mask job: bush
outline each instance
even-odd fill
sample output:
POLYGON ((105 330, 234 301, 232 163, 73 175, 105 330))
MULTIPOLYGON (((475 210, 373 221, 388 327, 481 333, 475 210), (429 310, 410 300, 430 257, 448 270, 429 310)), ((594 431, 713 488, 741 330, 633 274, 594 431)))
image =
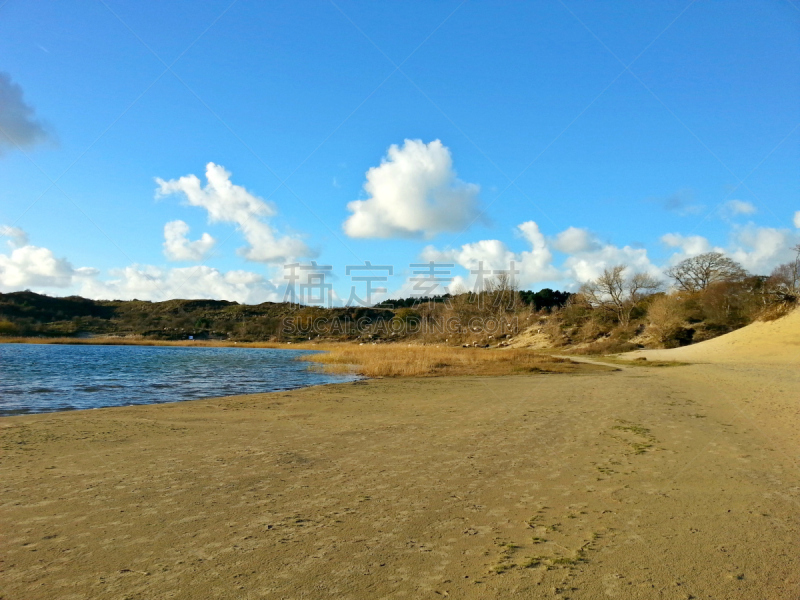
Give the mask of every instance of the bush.
POLYGON ((13 323, 7 320, 2 320, 4 321, 0 321, 0 335, 16 335, 20 333, 19 328, 13 323))
POLYGON ((687 329, 685 302, 677 295, 660 294, 652 300, 647 313, 648 331, 659 344, 666 348, 689 344, 694 330, 687 329), (686 335, 690 330, 691 334, 686 335))

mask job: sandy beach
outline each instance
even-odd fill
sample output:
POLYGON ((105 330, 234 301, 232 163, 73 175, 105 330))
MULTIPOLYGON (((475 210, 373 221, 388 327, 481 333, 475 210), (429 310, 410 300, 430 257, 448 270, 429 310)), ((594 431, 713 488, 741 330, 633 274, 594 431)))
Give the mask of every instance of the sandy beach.
POLYGON ((169 404, 2 418, 4 599, 321 598, 792 598, 800 597, 800 473, 798 469, 800 372, 786 364, 765 361, 662 367, 633 365, 575 374, 380 379, 277 393, 169 404))
POLYGON ((800 600, 800 0, 471 2, 290 1, 0 1, 0 350, 0 600, 800 600))

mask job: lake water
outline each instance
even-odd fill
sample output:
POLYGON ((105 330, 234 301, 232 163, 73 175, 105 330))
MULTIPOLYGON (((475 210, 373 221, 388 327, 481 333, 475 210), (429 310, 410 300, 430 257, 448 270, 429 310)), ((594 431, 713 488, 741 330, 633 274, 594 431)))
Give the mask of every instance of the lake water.
POLYGON ((329 374, 308 370, 309 363, 296 358, 310 351, 275 349, 133 346, 54 345, 45 344, 0 344, 0 416, 139 404, 163 403, 221 396, 285 390, 314 385, 355 380, 354 376, 329 374))

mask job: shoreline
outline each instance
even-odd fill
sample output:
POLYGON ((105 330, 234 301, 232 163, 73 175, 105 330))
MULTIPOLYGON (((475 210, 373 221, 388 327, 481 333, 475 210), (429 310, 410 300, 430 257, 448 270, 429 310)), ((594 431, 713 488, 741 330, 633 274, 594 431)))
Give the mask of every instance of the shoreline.
POLYGON ((308 346, 314 345, 314 342, 303 343, 281 342, 243 342, 219 340, 149 340, 141 338, 128 338, 112 336, 97 336, 88 338, 58 337, 0 337, 0 344, 31 344, 54 345, 103 345, 126 346, 175 346, 198 347, 235 347, 258 348, 274 348, 278 349, 290 347, 304 349, 308 346))
MULTIPOLYGON (((605 365, 587 364, 530 350, 511 349, 500 351, 495 349, 384 344, 376 345, 332 344, 261 347, 276 352, 291 351, 290 357, 268 358, 264 364, 255 356, 249 366, 260 373, 257 392, 252 386, 237 386, 234 381, 224 384, 208 374, 200 377, 189 387, 170 382, 169 391, 155 390, 146 385, 141 392, 131 378, 146 380, 148 374, 136 368, 125 369, 126 352, 115 353, 123 356, 114 359, 115 378, 111 381, 95 370, 82 372, 82 385, 98 386, 90 396, 81 393, 54 371, 41 371, 36 380, 40 395, 22 380, 17 381, 8 389, 21 395, 15 396, 15 401, 4 402, 2 417, 63 412, 109 407, 154 405, 175 402, 192 402, 222 394, 230 395, 268 393, 283 382, 300 383, 284 389, 300 389, 324 382, 330 383, 376 378, 438 377, 465 375, 488 377, 521 374, 572 374, 613 369, 605 365), (299 373, 293 378, 281 380, 281 364, 296 360, 300 365, 288 368, 299 373), (66 390, 72 390, 73 396, 65 397, 66 390)), ((169 379, 196 365, 207 370, 217 364, 208 362, 199 355, 180 363, 180 371, 168 367, 160 376, 169 379)), ((184 347, 197 348, 198 344, 160 344, 145 347, 184 347)), ((60 353, 56 349, 42 353, 55 359, 60 353)), ((200 343, 205 348, 222 347, 200 343)), ((229 344, 223 347, 249 347, 229 344)), ((218 365, 228 364, 222 359, 218 365)))
POLYGON ((339 385, 346 385, 369 379, 365 377, 356 375, 357 379, 349 381, 334 381, 322 383, 316 383, 255 393, 235 394, 224 396, 212 396, 197 398, 189 398, 182 400, 174 400, 162 402, 152 402, 122 405, 114 405, 46 411, 34 412, 23 412, 12 414, 6 414, 0 413, 0 426, 2 426, 3 419, 19 417, 31 417, 49 415, 80 413, 92 411, 115 409, 134 409, 138 407, 148 407, 210 401, 217 399, 233 399, 248 396, 287 393, 310 388, 339 385))

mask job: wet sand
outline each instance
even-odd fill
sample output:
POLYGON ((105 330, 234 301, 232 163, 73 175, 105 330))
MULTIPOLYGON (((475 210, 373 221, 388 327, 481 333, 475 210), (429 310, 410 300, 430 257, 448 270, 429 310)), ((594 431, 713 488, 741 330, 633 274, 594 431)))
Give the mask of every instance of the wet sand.
POLYGON ((620 371, 579 374, 372 380, 279 393, 159 405, 1 418, 3 599, 318 598, 789 598, 800 598, 800 423, 798 370, 776 365, 705 364, 675 367, 627 367, 620 371))

